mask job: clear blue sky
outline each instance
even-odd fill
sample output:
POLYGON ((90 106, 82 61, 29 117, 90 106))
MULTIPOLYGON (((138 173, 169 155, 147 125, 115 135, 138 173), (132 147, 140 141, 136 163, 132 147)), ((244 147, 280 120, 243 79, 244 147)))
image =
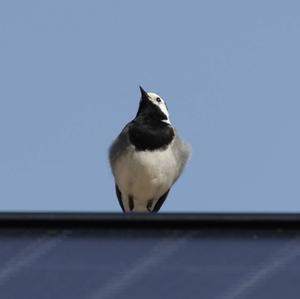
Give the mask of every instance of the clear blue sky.
POLYGON ((300 212, 300 30, 300 1, 63 1, 0 1, 0 210, 107 211, 120 211, 114 191, 114 186, 107 159, 107 151, 110 144, 124 125, 135 116, 139 99, 139 84, 149 91, 157 92, 167 101, 172 121, 184 139, 193 146, 193 156, 184 174, 174 187, 161 211, 190 211, 195 212, 218 211, 280 211, 300 212))

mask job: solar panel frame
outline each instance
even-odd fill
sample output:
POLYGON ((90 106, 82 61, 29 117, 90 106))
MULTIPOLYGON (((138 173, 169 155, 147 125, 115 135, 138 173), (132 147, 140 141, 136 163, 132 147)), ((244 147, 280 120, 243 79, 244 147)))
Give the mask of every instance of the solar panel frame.
POLYGON ((68 228, 93 228, 106 227, 122 229, 124 228, 141 229, 145 229, 149 228, 154 229, 185 229, 210 228, 230 229, 234 228, 243 229, 273 229, 279 227, 293 229, 300 229, 300 213, 167 213, 153 214, 133 213, 129 214, 115 213, 100 213, 88 212, 84 213, 62 212, 0 212, 0 227, 44 227, 68 228))

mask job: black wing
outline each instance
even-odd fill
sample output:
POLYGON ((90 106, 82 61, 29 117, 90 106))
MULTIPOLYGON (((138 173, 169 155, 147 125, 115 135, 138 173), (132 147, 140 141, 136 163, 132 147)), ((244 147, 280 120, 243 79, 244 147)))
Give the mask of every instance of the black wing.
POLYGON ((122 196, 120 191, 116 183, 115 185, 116 193, 118 200, 123 212, 125 212, 125 211, 122 200, 122 196))
POLYGON ((167 190, 167 192, 160 197, 156 203, 152 211, 153 212, 155 213, 159 211, 164 202, 167 197, 170 190, 171 189, 167 190))

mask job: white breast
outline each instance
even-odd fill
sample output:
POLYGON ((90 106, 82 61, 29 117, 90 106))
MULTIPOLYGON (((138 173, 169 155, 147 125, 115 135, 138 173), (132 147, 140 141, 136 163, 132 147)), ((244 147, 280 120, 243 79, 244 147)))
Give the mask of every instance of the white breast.
POLYGON ((171 187, 176 177, 178 167, 173 152, 169 146, 166 150, 150 151, 134 151, 133 146, 131 150, 127 151, 127 153, 116 161, 116 170, 115 168, 116 181, 122 194, 123 203, 126 211, 129 211, 128 202, 128 197, 133 195, 134 201, 134 211, 147 212, 147 202, 153 198, 153 206, 159 198, 171 187))

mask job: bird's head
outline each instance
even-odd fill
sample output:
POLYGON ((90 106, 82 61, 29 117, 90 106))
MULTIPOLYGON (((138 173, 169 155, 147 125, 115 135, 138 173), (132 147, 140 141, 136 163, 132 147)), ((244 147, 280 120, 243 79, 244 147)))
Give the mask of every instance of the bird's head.
POLYGON ((141 97, 139 107, 137 114, 137 117, 141 115, 142 115, 149 118, 154 120, 158 120, 170 125, 171 125, 171 123, 169 119, 169 114, 167 106, 165 102, 162 97, 155 93, 149 92, 147 93, 140 85, 141 97))

